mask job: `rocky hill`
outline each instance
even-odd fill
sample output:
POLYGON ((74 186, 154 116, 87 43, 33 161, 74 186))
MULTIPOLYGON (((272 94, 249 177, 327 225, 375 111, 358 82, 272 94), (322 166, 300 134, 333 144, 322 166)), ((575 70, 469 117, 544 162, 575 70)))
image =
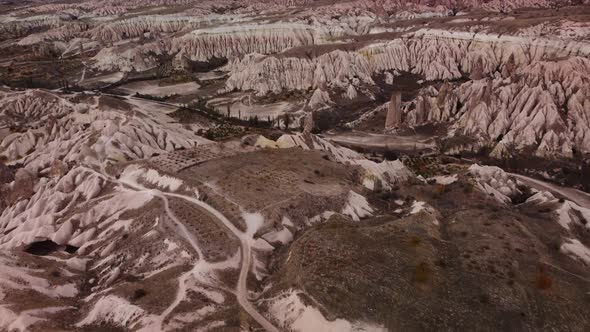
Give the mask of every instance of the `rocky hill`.
POLYGON ((0 3, 0 331, 468 331, 585 331, 590 324, 587 313, 590 254, 590 8, 588 1, 519 0, 341 0, 206 0, 96 0, 88 1, 35 1, 0 3))

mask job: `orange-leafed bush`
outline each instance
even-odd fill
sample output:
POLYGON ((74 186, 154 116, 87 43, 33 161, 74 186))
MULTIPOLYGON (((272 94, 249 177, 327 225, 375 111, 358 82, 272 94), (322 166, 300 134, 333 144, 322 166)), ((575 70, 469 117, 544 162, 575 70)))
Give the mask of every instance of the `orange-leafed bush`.
POLYGON ((443 194, 445 190, 445 186, 441 184, 436 184, 434 189, 432 193, 433 197, 438 199, 439 198, 440 198, 442 194, 443 194))
POLYGON ((553 282, 550 276, 542 269, 541 269, 537 275, 536 278, 535 283, 537 288, 541 290, 546 290, 551 288, 553 283, 553 282))

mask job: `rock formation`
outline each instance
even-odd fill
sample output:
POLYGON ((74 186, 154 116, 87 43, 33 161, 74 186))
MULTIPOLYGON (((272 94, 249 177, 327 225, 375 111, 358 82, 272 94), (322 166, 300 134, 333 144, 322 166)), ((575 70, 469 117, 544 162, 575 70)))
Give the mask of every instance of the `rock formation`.
POLYGON ((588 162, 581 160, 590 154, 590 25, 585 8, 538 9, 586 0, 87 0, 76 1, 14 0, 0 6, 0 264, 0 331, 31 330, 236 331, 240 330, 297 331, 470 330, 474 321, 481 330, 586 330, 588 325, 586 282, 590 277, 590 239, 583 231, 590 228, 590 198, 558 183, 590 191, 588 162), (510 159, 512 175, 497 167, 471 165, 447 155, 467 152, 476 160, 488 162, 487 156, 510 159), (552 179, 553 184, 515 175, 518 171, 552 179), (519 169, 520 153, 539 162, 519 169))
POLYGON ((501 73, 503 78, 507 78, 512 77, 512 76, 516 70, 516 65, 515 61, 514 56, 515 55, 511 54, 508 59, 506 63, 504 65, 501 73))
POLYGON ((313 130, 315 125, 314 122, 314 113, 312 112, 308 112, 304 118, 303 132, 305 135, 309 135, 311 134, 313 130))
MULTIPOLYGON (((159 123, 131 104, 119 103, 116 110, 106 105, 119 102, 106 96, 98 97, 90 105, 73 103, 56 95, 30 90, 24 93, 7 94, 4 98, 1 116, 13 116, 19 119, 25 120, 24 124, 28 124, 27 130, 21 133, 15 133, 5 138, 1 143, 0 159, 3 155, 10 160, 23 158, 24 167, 33 173, 51 167, 54 160, 59 159, 67 163, 82 160, 100 162, 112 157, 119 160, 142 158, 183 147, 189 148, 207 140, 195 136, 192 130, 177 123, 159 123), (138 112, 133 118, 129 118, 125 109, 134 109, 138 112), (83 114, 73 111, 73 109, 88 108, 87 112, 83 114), (56 119, 50 122, 46 119, 56 119)), ((0 126, 4 118, 0 116, 0 126)), ((5 118, 6 122, 12 118, 5 118)))
POLYGON ((534 147, 538 156, 571 156, 573 149, 590 153, 590 142, 588 134, 590 130, 590 121, 586 115, 590 108, 590 91, 587 84, 590 72, 590 60, 583 58, 572 58, 568 60, 538 62, 519 68, 514 74, 519 80, 508 82, 501 77, 467 82, 453 88, 445 82, 438 91, 426 88, 412 103, 413 107, 409 109, 403 123, 410 126, 426 123, 452 122, 455 135, 466 135, 478 137, 479 141, 491 144, 502 137, 501 146, 512 145, 517 148, 534 147))
POLYGON ((321 88, 317 88, 312 95, 307 105, 312 109, 314 110, 316 109, 320 109, 328 107, 332 104, 332 101, 327 91, 322 90, 321 88))
POLYGON ((358 93, 355 88, 352 84, 349 84, 349 85, 344 96, 349 99, 352 100, 356 99, 358 97, 358 93))
POLYGON ((402 123, 402 119, 401 98, 401 92, 396 92, 392 94, 387 110, 386 120, 385 125, 385 129, 391 129, 399 127, 402 123))
POLYGON ((479 34, 455 33, 438 30, 420 30, 409 35, 407 40, 397 40, 364 48, 355 52, 333 51, 312 59, 297 57, 281 57, 252 55, 230 62, 227 67, 231 74, 226 84, 228 90, 255 90, 260 96, 272 92, 277 93, 283 89, 292 90, 302 90, 326 85, 347 88, 356 77, 359 84, 374 85, 373 74, 388 70, 394 70, 422 75, 428 80, 449 80, 461 78, 465 72, 475 77, 482 78, 492 73, 498 68, 503 69, 505 60, 514 59, 508 65, 507 71, 513 70, 515 65, 521 66, 546 59, 553 59, 560 56, 569 57, 573 49, 582 56, 590 56, 590 43, 564 40, 518 38, 503 36, 479 34))
POLYGON ((472 80, 480 80, 484 78, 485 77, 483 60, 480 58, 475 62, 475 66, 474 66, 471 71, 470 78, 472 80))

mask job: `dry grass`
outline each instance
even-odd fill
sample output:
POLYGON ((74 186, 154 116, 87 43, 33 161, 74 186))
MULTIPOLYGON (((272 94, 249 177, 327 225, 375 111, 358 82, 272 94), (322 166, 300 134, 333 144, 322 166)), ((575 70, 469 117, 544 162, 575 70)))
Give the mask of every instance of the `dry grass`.
POLYGON ((422 242, 422 241, 419 237, 415 236, 411 236, 408 241, 410 245, 414 247, 419 246, 422 242))
POLYGON ((432 273, 431 269, 427 263, 425 262, 420 262, 416 267, 414 273, 414 281, 420 283, 426 283, 430 278, 432 273))

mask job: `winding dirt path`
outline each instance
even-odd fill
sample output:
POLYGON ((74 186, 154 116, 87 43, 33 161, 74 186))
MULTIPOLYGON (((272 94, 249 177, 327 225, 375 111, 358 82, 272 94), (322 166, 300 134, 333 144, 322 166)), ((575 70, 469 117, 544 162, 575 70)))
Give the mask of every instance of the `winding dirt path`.
POLYGON ((248 273, 252 262, 251 242, 252 238, 251 235, 242 232, 221 213, 217 210, 206 203, 192 197, 178 194, 166 193, 165 196, 180 198, 188 201, 204 209, 224 224, 234 235, 240 239, 241 249, 242 261, 236 292, 236 296, 239 303, 246 312, 253 318, 264 328, 270 332, 278 332, 278 329, 262 315, 257 310, 248 299, 247 280, 248 273))
MULTIPOLYGON (((196 205, 200 208, 205 210, 217 219, 220 223, 231 231, 240 241, 242 258, 240 272, 235 294, 239 304, 254 320, 266 330, 270 332, 276 332, 280 331, 256 309, 249 300, 247 285, 247 279, 250 268, 252 264, 252 257, 251 244, 253 241, 252 234, 243 232, 236 228, 234 224, 220 212, 208 204, 193 197, 146 188, 134 182, 119 180, 98 172, 90 168, 83 167, 83 169, 124 188, 130 188, 138 192, 147 192, 159 198, 163 199, 166 212, 180 229, 179 235, 187 240, 199 255, 198 265, 202 262, 206 263, 203 257, 201 250, 193 236, 182 222, 175 217, 169 207, 168 197, 179 198, 196 205)), ((164 314, 169 314, 172 310, 168 309, 164 314)))
POLYGON ((548 191, 556 193, 573 202, 584 208, 590 208, 590 194, 583 192, 573 188, 569 188, 546 182, 532 178, 523 175, 512 173, 507 173, 516 178, 527 185, 538 190, 548 191))

